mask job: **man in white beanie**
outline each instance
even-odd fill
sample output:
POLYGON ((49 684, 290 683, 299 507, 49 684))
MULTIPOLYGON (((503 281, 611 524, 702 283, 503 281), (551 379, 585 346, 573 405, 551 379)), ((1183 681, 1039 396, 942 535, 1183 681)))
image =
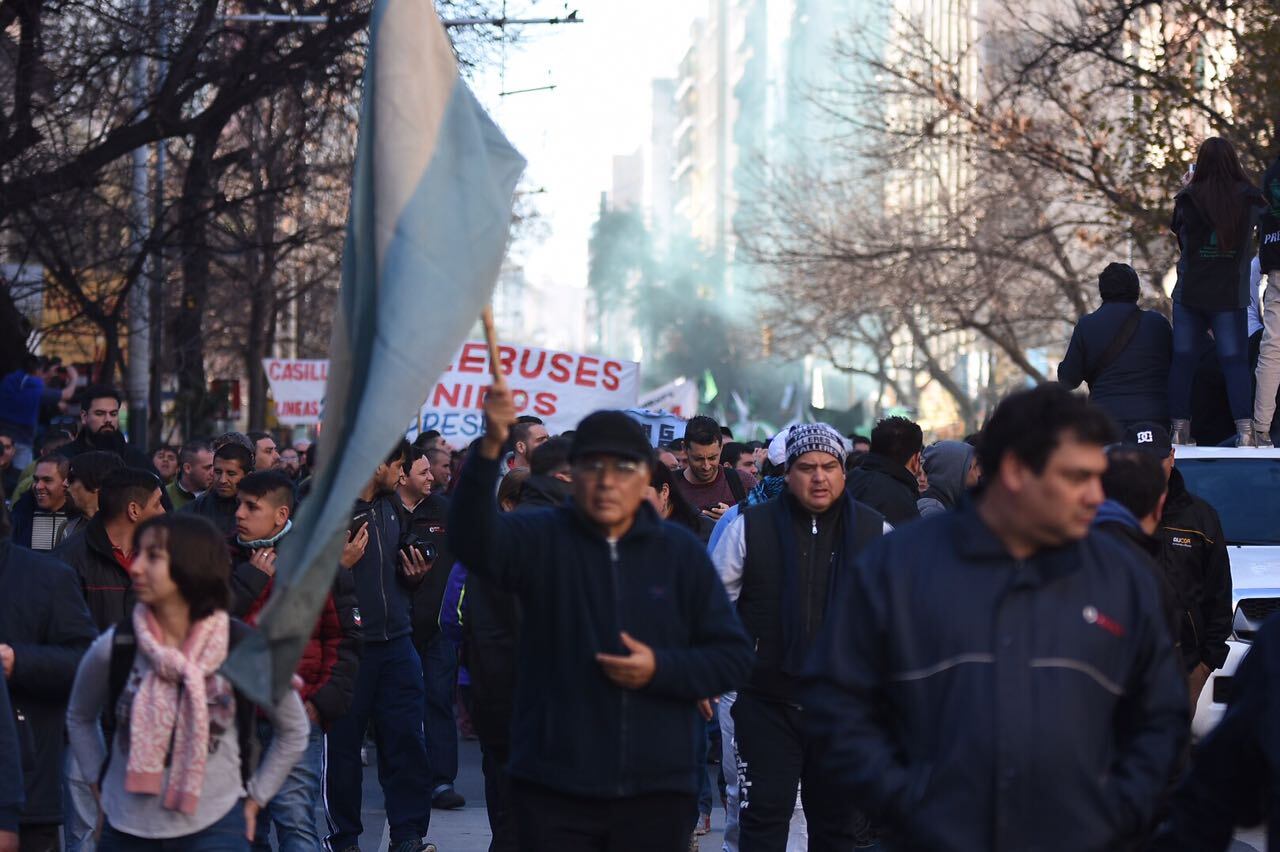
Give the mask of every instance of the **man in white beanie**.
POLYGON ((808 651, 823 623, 832 590, 852 568, 858 553, 885 532, 884 517, 845 493, 846 439, 826 423, 794 425, 785 435, 785 488, 777 498, 742 509, 718 540, 711 557, 757 652, 751 681, 739 692, 731 710, 738 777, 738 849, 742 852, 783 852, 799 787, 812 849, 853 849, 861 819, 846 800, 833 796, 817 772, 819 761, 802 734, 802 713, 796 685, 808 651))

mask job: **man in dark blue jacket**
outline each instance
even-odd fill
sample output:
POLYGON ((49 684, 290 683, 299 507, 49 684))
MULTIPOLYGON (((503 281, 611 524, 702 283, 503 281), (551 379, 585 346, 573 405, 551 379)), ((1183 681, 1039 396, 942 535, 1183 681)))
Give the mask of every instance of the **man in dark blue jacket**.
POLYGON ((1121 425, 1142 421, 1169 422, 1168 378, 1172 354, 1172 332, 1168 321, 1159 313, 1137 307, 1140 289, 1137 273, 1127 264, 1111 263, 1099 276, 1099 289, 1103 304, 1095 311, 1082 317, 1073 332, 1065 357, 1058 367, 1057 379, 1070 390, 1086 382, 1089 386, 1089 399, 1121 425))
POLYGON ((19 852, 19 821, 24 801, 23 780, 23 755, 16 730, 15 719, 5 679, 0 678, 0 852, 19 852))
POLYGON ((662 521, 644 499, 651 449, 641 427, 621 412, 598 412, 584 419, 574 435, 570 458, 573 469, 573 502, 567 506, 499 516, 494 497, 500 452, 516 416, 511 392, 500 380, 485 400, 486 434, 465 465, 451 506, 450 527, 455 553, 470 571, 516 593, 523 611, 511 745, 513 803, 521 849, 527 852, 573 852, 577 850, 685 852, 694 828, 704 732, 697 710, 710 717, 709 699, 746 681, 752 662, 751 647, 701 543, 690 532, 662 521))
POLYGON ((1156 802, 1188 737, 1189 707, 1151 571, 1126 544, 1089 529, 1099 505, 1112 425, 1102 412, 1052 383, 1013 395, 1000 404, 984 432, 979 454, 986 479, 973 506, 933 517, 887 536, 866 550, 851 581, 839 585, 811 662, 802 703, 834 784, 887 823, 883 844, 890 850, 1096 852, 1126 849, 1150 830, 1156 802))
MULTIPOLYGON (((25 803, 21 818, 22 849, 37 852, 59 849, 59 828, 63 821, 62 804, 66 706, 80 659, 98 633, 82 596, 76 574, 69 566, 47 555, 30 551, 4 539, 0 544, 0 663, 18 723, 20 738, 35 747, 25 779, 25 803)), ((8 517, 0 517, 0 539, 7 535, 8 517)))
POLYGON ((1280 698, 1280 618, 1273 617, 1264 624, 1234 676, 1231 701, 1223 719, 1197 747, 1193 767, 1177 793, 1170 819, 1153 849, 1159 852, 1220 852, 1231 847, 1234 826, 1268 825, 1268 849, 1280 849, 1280 716, 1275 711, 1280 698))
POLYGON ((398 512, 393 502, 409 446, 403 440, 378 468, 356 502, 351 539, 343 554, 342 565, 354 575, 363 632, 363 650, 350 709, 329 730, 325 802, 333 832, 328 839, 329 848, 338 852, 359 852, 363 769, 359 752, 369 723, 373 721, 379 774, 390 832, 390 852, 420 852, 430 819, 430 771, 423 733, 424 693, 421 660, 412 642, 410 595, 431 567, 415 547, 402 548, 398 512))

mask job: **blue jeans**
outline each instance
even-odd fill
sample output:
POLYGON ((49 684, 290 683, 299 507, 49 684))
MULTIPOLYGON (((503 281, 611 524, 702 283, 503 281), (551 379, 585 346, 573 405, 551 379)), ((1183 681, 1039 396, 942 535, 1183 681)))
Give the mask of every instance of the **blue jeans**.
MULTIPOLYGON (((269 837, 271 827, 274 823, 279 852, 318 852, 322 847, 316 823, 316 806, 320 797, 324 755, 324 733, 318 726, 313 724, 305 752, 286 778, 279 790, 258 816, 253 847, 256 852, 271 852, 269 837)), ((268 747, 273 737, 273 728, 267 719, 258 719, 258 735, 263 750, 268 747)))
POLYGON ((361 818, 363 768, 359 753, 368 724, 373 721, 378 769, 392 845, 407 840, 419 840, 426 834, 430 818, 430 772, 423 734, 424 694, 421 660, 408 635, 388 642, 365 642, 349 713, 335 722, 329 732, 325 788, 327 812, 332 831, 328 838, 330 848, 343 849, 357 844, 363 829, 361 818))
POLYGON ((241 799, 221 819, 199 832, 182 837, 167 839, 140 838, 117 831, 107 824, 98 843, 97 852, 248 852, 249 843, 245 835, 244 805, 241 799))
POLYGON ((1213 331, 1213 341, 1225 380, 1233 420, 1250 419, 1253 413, 1253 393, 1249 365, 1247 314, 1244 309, 1218 312, 1205 311, 1175 302, 1173 306, 1173 353, 1169 379, 1169 406, 1171 419, 1191 419, 1192 384, 1199 359, 1209 331, 1213 331))
POLYGON ((457 679, 457 656, 453 644, 442 634, 438 633, 421 648, 425 698, 423 724, 427 751, 432 774, 431 785, 433 795, 453 786, 458 772, 458 732, 454 712, 454 701, 457 679))

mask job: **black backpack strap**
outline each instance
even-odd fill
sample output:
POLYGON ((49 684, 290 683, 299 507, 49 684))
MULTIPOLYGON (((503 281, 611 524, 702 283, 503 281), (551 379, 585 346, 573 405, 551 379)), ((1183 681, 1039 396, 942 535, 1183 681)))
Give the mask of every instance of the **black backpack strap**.
POLYGON ((98 781, 101 785, 110 762, 114 738, 117 727, 116 709, 122 694, 126 686, 136 658, 137 645, 132 618, 125 618, 116 624, 114 628, 109 660, 108 677, 108 698, 102 713, 102 723, 106 747, 105 757, 99 770, 98 781))
POLYGON ((1109 366, 1119 357, 1132 341, 1141 320, 1142 310, 1136 304, 1132 311, 1127 317, 1097 362, 1086 372, 1085 380, 1091 386, 1100 373, 1109 366))
MULTIPOLYGON (((242 782, 247 785, 260 759, 259 751, 260 743, 256 735, 256 705, 237 689, 233 689, 242 782)), ((228 654, 241 641, 254 632, 254 628, 233 616, 229 625, 228 654)))
POLYGON ((746 489, 739 473, 736 469, 728 467, 724 467, 725 477, 735 503, 741 504, 746 498, 746 489))

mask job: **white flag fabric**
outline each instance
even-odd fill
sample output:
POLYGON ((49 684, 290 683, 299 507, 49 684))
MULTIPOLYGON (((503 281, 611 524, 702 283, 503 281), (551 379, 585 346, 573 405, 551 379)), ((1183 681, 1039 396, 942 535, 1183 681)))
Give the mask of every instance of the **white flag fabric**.
POLYGON ((271 599, 259 619, 259 634, 239 644, 223 668, 246 696, 263 704, 284 693, 330 589, 356 497, 417 413, 417 409, 472 328, 497 279, 510 228, 513 191, 526 163, 491 121, 459 75, 449 41, 430 0, 374 0, 338 311, 333 331, 319 451, 320 472, 290 534, 282 541, 271 599))

